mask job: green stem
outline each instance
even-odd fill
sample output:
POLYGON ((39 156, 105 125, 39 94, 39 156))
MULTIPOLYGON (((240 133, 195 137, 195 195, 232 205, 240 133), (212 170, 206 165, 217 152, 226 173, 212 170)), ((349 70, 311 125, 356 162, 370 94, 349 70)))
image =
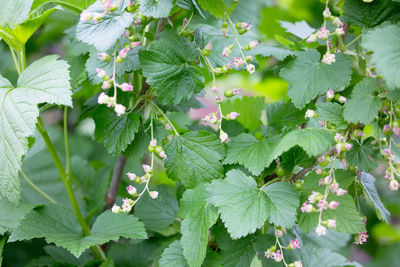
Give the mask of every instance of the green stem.
POLYGON ((262 186, 261 186, 259 190, 261 191, 266 187, 271 184, 279 180, 281 180, 281 178, 279 177, 277 177, 269 181, 262 186))
POLYGON ((351 42, 344 46, 344 50, 345 50, 358 40, 360 37, 361 39, 361 35, 358 35, 358 36, 354 38, 351 42))
POLYGON ((156 110, 160 113, 169 124, 177 136, 179 136, 180 135, 175 128, 172 123, 163 111, 156 105, 155 106, 156 110))
MULTIPOLYGON (((40 117, 39 117, 36 125, 37 129, 43 138, 44 141, 54 162, 63 182, 73 209, 77 219, 81 227, 83 235, 86 236, 90 235, 90 230, 80 210, 76 197, 75 197, 73 189, 69 180, 55 148, 48 134, 40 117)), ((97 258, 105 260, 106 259, 104 253, 99 246, 95 246, 91 248, 93 252, 97 258)))
POLYGON ((186 29, 190 23, 193 17, 194 13, 193 11, 189 19, 185 25, 181 30, 179 33, 180 36, 186 29))
POLYGON ((12 49, 14 48, 9 47, 13 60, 14 63, 18 73, 20 76, 21 72, 20 65, 17 58, 14 50, 12 49))
POLYGON ((50 203, 54 204, 57 202, 54 200, 48 195, 43 191, 36 185, 35 185, 33 181, 29 179, 27 175, 24 173, 22 169, 21 168, 20 173, 22 176, 30 186, 34 189, 50 202, 50 203))
POLYGON ((70 173, 71 175, 70 168, 70 156, 69 152, 68 135, 68 122, 67 118, 68 114, 68 108, 66 105, 64 108, 64 122, 63 120, 64 132, 65 149, 66 161, 66 176, 69 181, 70 177, 70 173))
POLYGON ((26 70, 26 60, 25 47, 22 47, 21 51, 20 52, 20 57, 21 69, 21 73, 25 68, 26 70))

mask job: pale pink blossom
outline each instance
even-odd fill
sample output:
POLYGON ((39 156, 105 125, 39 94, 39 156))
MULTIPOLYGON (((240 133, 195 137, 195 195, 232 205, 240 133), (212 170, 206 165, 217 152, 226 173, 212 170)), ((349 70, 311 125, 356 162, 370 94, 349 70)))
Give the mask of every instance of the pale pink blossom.
POLYGON ((326 27, 321 27, 321 29, 317 31, 317 34, 320 39, 327 39, 329 35, 330 32, 329 29, 325 28, 326 27))
POLYGON ((152 199, 154 199, 158 198, 158 194, 160 194, 156 191, 150 191, 149 194, 152 199))
POLYGON ((334 210, 338 207, 340 203, 335 201, 330 201, 329 204, 329 208, 333 210, 334 210))
POLYGON ((131 83, 122 83, 120 86, 121 90, 125 92, 133 91, 133 87, 131 83))
POLYGON ((137 194, 137 189, 131 185, 130 185, 126 187, 126 189, 128 193, 129 194, 133 196, 137 194))

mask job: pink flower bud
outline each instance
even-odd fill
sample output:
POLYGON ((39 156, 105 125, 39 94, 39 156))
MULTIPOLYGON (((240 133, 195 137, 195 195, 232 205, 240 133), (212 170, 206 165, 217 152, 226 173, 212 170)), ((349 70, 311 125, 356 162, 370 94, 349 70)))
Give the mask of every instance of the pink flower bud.
POLYGON ((122 211, 121 207, 117 206, 119 205, 114 204, 114 205, 111 209, 112 213, 117 214, 121 213, 122 211))
POLYGON ((323 16, 324 18, 328 18, 332 15, 328 7, 327 6, 323 12, 323 16))
POLYGON ((327 185, 331 184, 332 180, 332 176, 329 175, 325 177, 324 180, 324 184, 327 185))
POLYGON ((141 24, 141 19, 137 19, 134 21, 134 25, 137 26, 141 24))
POLYGON ((234 57, 233 60, 234 65, 238 68, 239 67, 243 65, 244 63, 243 59, 240 57, 234 57))
POLYGON ((228 114, 227 117, 228 118, 230 119, 228 120, 235 120, 240 114, 236 112, 232 112, 228 114))
POLYGON ((296 239, 294 240, 290 240, 289 247, 289 248, 294 249, 299 249, 300 247, 300 242, 296 239))
POLYGON ((329 89, 326 96, 327 96, 328 99, 333 99, 334 97, 334 90, 333 89, 329 89))
POLYGON ((220 131, 220 136, 219 136, 221 143, 226 143, 230 141, 228 134, 221 130, 220 131))
POLYGON ((116 104, 114 110, 117 116, 120 116, 124 114, 126 110, 126 107, 125 106, 120 104, 116 104))
POLYGON ((130 48, 126 47, 119 51, 119 54, 118 54, 120 58, 126 58, 128 53, 130 50, 130 48))
POLYGON ((250 42, 249 41, 248 45, 250 49, 253 49, 258 46, 259 42, 260 41, 254 40, 250 42))
POLYGON ((328 209, 328 202, 324 200, 320 200, 317 204, 317 206, 319 211, 328 209))
POLYGON ((389 189, 393 191, 397 191, 399 187, 399 184, 397 180, 393 179, 389 182, 389 189))
POLYGON ((277 229, 275 231, 275 236, 279 238, 283 236, 283 232, 281 230, 277 229))
POLYGON ((136 41, 138 42, 131 42, 130 46, 131 46, 132 49, 137 47, 141 45, 143 43, 140 41, 136 41))
POLYGON ((167 155, 166 155, 165 151, 161 151, 159 154, 159 155, 163 160, 167 159, 167 155))
POLYGON ((331 184, 330 187, 332 191, 332 193, 336 194, 339 188, 339 184, 336 182, 335 182, 331 184))
POLYGON ((216 96, 215 101, 216 99, 216 103, 218 103, 218 104, 223 102, 223 100, 222 96, 216 96))
POLYGON ((147 173, 151 172, 152 170, 151 166, 150 166, 146 164, 142 164, 142 166, 143 170, 147 173))
POLYGON ((332 219, 328 219, 326 222, 327 227, 332 228, 330 229, 335 229, 336 227, 336 218, 332 219))
POLYGON ((223 50, 222 55, 223 57, 227 57, 232 53, 232 49, 229 45, 227 48, 226 46, 223 50))
POLYGON ((342 145, 343 144, 339 143, 335 145, 336 153, 339 154, 342 152, 342 145))
POLYGON ((325 53, 321 61, 321 62, 325 64, 330 65, 336 61, 336 59, 335 54, 332 54, 328 51, 329 52, 325 53))
POLYGON ((204 116, 203 121, 207 123, 211 123, 213 124, 217 122, 218 120, 217 115, 216 117, 216 113, 212 113, 208 114, 205 118, 204 116))
POLYGON ((339 196, 341 196, 347 194, 348 191, 343 189, 339 188, 337 191, 336 195, 339 196))
POLYGON ((211 51, 212 49, 212 43, 210 40, 205 47, 205 48, 207 51, 211 51))
POLYGON ((315 231, 318 236, 321 236, 326 235, 327 231, 327 230, 324 226, 320 225, 318 225, 315 231))
POLYGON ((330 201, 329 204, 329 208, 333 210, 334 210, 339 206, 339 202, 334 201, 330 201))
POLYGON ((352 150, 351 149, 353 146, 354 145, 350 143, 346 143, 344 144, 345 150, 350 151, 348 150, 352 150))
POLYGON ((242 91, 242 89, 240 88, 234 88, 232 89, 233 95, 239 95, 242 91))
POLYGON ((127 38, 130 36, 130 31, 129 30, 125 30, 124 35, 123 36, 127 38))
POLYGON ((99 68, 96 68, 96 70, 98 77, 102 78, 103 79, 107 77, 108 76, 106 72, 103 70, 99 68))
POLYGON ((152 139, 150 142, 150 146, 155 147, 157 146, 157 140, 156 139, 152 139))
POLYGON ((218 87, 214 86, 212 86, 210 90, 212 91, 210 92, 217 93, 218 93, 218 87))
POLYGON ((152 199, 154 199, 158 198, 158 194, 160 194, 156 191, 150 191, 149 194, 152 199))
POLYGON ((255 73, 255 66, 252 64, 248 64, 247 67, 247 71, 251 74, 255 73))
POLYGON ((252 26, 252 25, 253 24, 249 23, 242 22, 240 25, 242 30, 243 29, 250 30, 252 26))
POLYGON ((355 240, 354 244, 361 245, 367 242, 367 238, 369 237, 367 234, 367 232, 360 232, 355 236, 355 240))
POLYGON ((133 196, 137 195, 137 189, 131 185, 130 185, 126 187, 126 189, 128 193, 129 194, 133 196))
POLYGON ((112 83, 113 84, 111 80, 107 80, 103 82, 102 87, 103 90, 106 90, 112 87, 112 83))
POLYGON ((400 133, 400 127, 393 127, 393 133, 395 134, 396 138, 398 138, 400 133))
POLYGON ((89 12, 85 10, 86 11, 83 11, 80 15, 80 21, 82 22, 86 22, 90 21, 93 17, 92 13, 89 12))
POLYGON ((137 177, 136 174, 129 172, 126 174, 131 181, 134 181, 136 178, 137 177))
POLYGON ((127 198, 123 199, 122 210, 122 211, 126 213, 130 212, 134 204, 134 201, 132 199, 127 198))
POLYGON ((109 55, 105 52, 100 52, 102 53, 98 53, 97 56, 100 60, 105 61, 109 61, 110 59, 110 55, 109 55))
POLYGON ((98 104, 106 104, 109 100, 109 96, 107 95, 103 92, 99 95, 98 100, 98 104))
POLYGON ((306 43, 311 43, 316 41, 317 39, 317 35, 316 34, 312 34, 306 39, 306 43))
POLYGON ((131 83, 122 83, 120 86, 121 90, 125 92, 132 91, 133 91, 133 87, 131 83))
POLYGON ((324 39, 324 40, 328 38, 330 31, 324 27, 321 27, 321 29, 317 31, 318 38, 323 39, 324 39))
POLYGON ((305 201, 302 206, 301 209, 302 212, 305 213, 311 213, 313 210, 313 206, 306 201, 305 201))
POLYGON ((347 98, 343 96, 339 96, 338 98, 338 102, 343 104, 347 102, 349 100, 347 98))

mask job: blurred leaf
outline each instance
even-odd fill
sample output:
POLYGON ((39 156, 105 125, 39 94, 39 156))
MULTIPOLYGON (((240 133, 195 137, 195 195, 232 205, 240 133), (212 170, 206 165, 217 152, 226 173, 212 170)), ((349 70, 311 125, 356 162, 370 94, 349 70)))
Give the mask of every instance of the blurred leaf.
POLYGON ((177 240, 170 244, 170 246, 166 249, 164 251, 161 257, 159 264, 159 266, 168 267, 187 267, 189 266, 183 254, 183 250, 181 245, 181 241, 177 240))
POLYGON ((259 45, 252 49, 247 52, 246 51, 246 55, 254 56, 256 55, 260 55, 266 57, 272 56, 276 58, 278 60, 283 60, 290 55, 293 55, 294 53, 293 51, 285 48, 271 46, 266 44, 259 44, 259 45))
POLYGON ((225 18, 226 15, 229 15, 232 10, 233 3, 236 2, 233 0, 197 0, 198 4, 204 9, 217 18, 221 18, 219 19, 225 18))
POLYGON ((285 127, 295 127, 300 124, 306 122, 305 116, 305 110, 299 110, 290 102, 279 101, 279 102, 270 103, 266 106, 267 118, 267 122, 268 126, 274 126, 277 130, 281 130, 285 127))
POLYGON ((60 247, 59 247, 52 245, 48 245, 44 247, 44 249, 49 256, 54 260, 60 263, 65 263, 73 265, 77 265, 79 266, 83 265, 90 260, 94 258, 93 257, 90 253, 88 249, 78 258, 71 254, 67 249, 60 247))
POLYGON ((163 18, 168 17, 171 10, 173 6, 173 1, 171 0, 139 0, 140 7, 139 9, 142 15, 148 16, 156 18, 163 18))
POLYGON ((33 4, 32 5, 32 10, 33 10, 40 6, 50 2, 50 3, 54 3, 59 4, 65 7, 70 8, 78 12, 80 12, 87 8, 93 3, 97 0, 34 0, 33 4))
POLYGON ((336 126, 336 129, 345 129, 347 128, 347 124, 343 117, 343 115, 344 107, 341 105, 337 103, 327 102, 323 103, 319 103, 317 105, 316 104, 317 108, 318 119, 326 121, 332 123, 336 126))
POLYGON ((139 241, 141 242, 133 241, 132 240, 128 243, 112 243, 108 252, 108 256, 112 257, 115 261, 116 266, 121 267, 135 267, 150 266, 154 261, 154 255, 156 251, 159 246, 156 242, 149 240, 139 241))
POLYGON ((284 168, 287 173, 291 173, 296 165, 304 168, 306 167, 310 167, 314 165, 316 161, 316 157, 309 157, 305 151, 300 147, 299 146, 295 146, 286 152, 282 154, 280 165, 284 168))
POLYGON ((361 142, 354 140, 350 140, 350 142, 353 146, 351 150, 346 153, 346 159, 349 165, 357 167, 361 171, 369 171, 374 169, 378 166, 376 160, 372 160, 377 157, 377 153, 374 149, 374 145, 370 143, 373 142, 375 138, 367 138, 361 142))
POLYGON ((350 266, 361 267, 361 265, 355 262, 350 262, 343 256, 337 253, 333 252, 328 249, 324 248, 316 247, 312 245, 306 245, 301 248, 302 258, 302 265, 309 267, 318 267, 323 266, 329 267, 346 266, 350 266))
POLYGON ((11 27, 12 27, 23 22, 28 15, 31 8, 31 7, 33 0, 14 0, 10 1, 4 0, 0 2, 0 25, 7 25, 11 27))
POLYGON ((0 235, 4 235, 7 232, 11 232, 17 228, 20 222, 25 216, 34 206, 35 205, 26 204, 22 204, 18 205, 18 206, 6 200, 0 200, 0 235))
POLYGON ((286 21, 280 21, 280 25, 284 28, 285 28, 287 32, 291 33, 301 39, 305 39, 311 35, 312 33, 316 31, 316 30, 308 25, 306 21, 301 21, 293 23, 286 21))

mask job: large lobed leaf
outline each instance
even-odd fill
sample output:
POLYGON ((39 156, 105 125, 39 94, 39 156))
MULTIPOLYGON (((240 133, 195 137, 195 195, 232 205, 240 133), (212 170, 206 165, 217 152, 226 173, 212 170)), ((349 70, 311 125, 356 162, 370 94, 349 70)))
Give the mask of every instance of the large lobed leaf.
POLYGON ((213 133, 205 131, 199 131, 195 132, 189 132, 181 136, 176 136, 165 146, 165 150, 168 157, 165 163, 166 170, 169 177, 175 179, 180 180, 183 185, 189 188, 193 188, 199 183, 206 182, 223 177, 223 167, 220 161, 225 153, 225 147, 213 133))
POLYGON ((352 64, 349 56, 344 54, 336 54, 336 62, 329 65, 321 62, 321 56, 317 50, 310 50, 303 52, 299 52, 298 57, 291 62, 280 71, 280 76, 289 82, 288 95, 297 108, 302 108, 313 99, 319 95, 327 92, 331 88, 339 88, 348 85, 351 78, 352 68, 352 64))
POLYGON ((177 104, 184 100, 188 100, 196 93, 200 92, 203 87, 204 77, 198 67, 190 64, 198 57, 199 53, 194 45, 188 42, 184 37, 180 36, 175 32, 171 30, 166 30, 159 34, 159 40, 151 43, 146 50, 141 50, 139 54, 140 62, 144 75, 147 79, 148 84, 157 90, 157 95, 160 102, 164 104, 177 104))
POLYGON ((171 0, 139 0, 140 5, 140 9, 139 9, 142 15, 149 16, 156 18, 159 18, 168 17, 171 10, 173 6, 173 1, 171 0))
POLYGON ((236 2, 233 0, 197 0, 198 4, 204 9, 217 18, 221 18, 219 19, 225 18, 226 15, 229 15, 232 10, 233 3, 236 2))
POLYGON ((0 195, 5 198, 13 202, 17 202, 20 195, 20 186, 18 177, 18 173, 21 163, 21 158, 26 152, 28 148, 28 144, 27 137, 34 135, 36 120, 39 114, 39 110, 37 104, 46 102, 48 103, 72 106, 68 67, 66 62, 57 60, 58 56, 47 56, 31 64, 20 76, 17 83, 17 88, 14 88, 8 80, 0 76, 0 150, 4 154, 0 159, 0 195))
POLYGON ((110 211, 106 211, 97 217, 93 225, 89 236, 83 236, 78 223, 73 212, 68 208, 55 205, 49 205, 36 210, 31 211, 21 222, 19 226, 10 236, 10 242, 21 240, 26 240, 34 238, 45 238, 48 243, 53 243, 69 250, 74 256, 79 257, 85 250, 94 245, 106 243, 111 240, 117 241, 121 237, 136 239, 144 239, 148 236, 145 231, 144 226, 137 218, 132 215, 124 214, 114 214, 110 211))

